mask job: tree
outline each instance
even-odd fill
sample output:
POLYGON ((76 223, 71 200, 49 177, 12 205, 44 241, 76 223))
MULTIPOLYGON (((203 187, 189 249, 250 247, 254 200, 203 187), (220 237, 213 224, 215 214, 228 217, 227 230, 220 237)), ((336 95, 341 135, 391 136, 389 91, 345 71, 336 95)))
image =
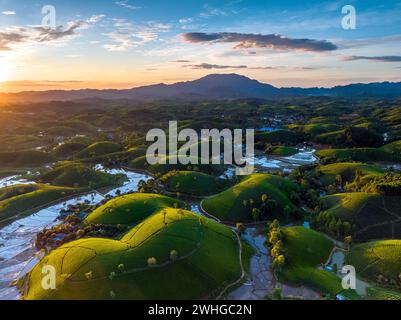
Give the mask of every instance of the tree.
POLYGON ((283 247, 284 247, 282 241, 280 240, 278 240, 271 249, 270 254, 272 258, 276 258, 281 255, 282 255, 284 250, 283 247))
POLYGON ((241 223, 237 223, 236 226, 238 234, 241 234, 243 232, 244 228, 243 224, 241 223))
POLYGON ((342 219, 338 219, 338 220, 335 227, 337 236, 338 237, 342 234, 343 230, 343 224, 341 220, 342 219))
POLYGON ((280 227, 279 221, 276 218, 269 226, 269 230, 271 231, 275 229, 279 229, 280 227))
POLYGON ((273 293, 273 299, 276 300, 282 300, 282 289, 280 288, 274 288, 273 293))
POLYGON ((252 214, 254 221, 258 221, 260 216, 260 210, 257 208, 253 208, 252 210, 252 214))
POLYGON ((292 209, 287 205, 286 207, 285 205, 284 212, 284 213, 286 220, 288 220, 290 215, 291 215, 292 211, 292 209))
POLYGON ((261 205, 261 211, 263 215, 266 214, 267 209, 267 205, 268 197, 266 194, 263 194, 261 197, 262 204, 261 205))
POLYGON ((344 242, 349 245, 353 242, 351 241, 353 241, 352 236, 347 236, 344 238, 344 242))
POLYGON ((281 231, 279 229, 275 229, 271 231, 270 230, 269 237, 269 243, 272 245, 276 244, 280 239, 281 241, 281 231))
POLYGON ((149 266, 153 266, 157 264, 157 259, 154 257, 150 257, 150 259, 149 257, 147 261, 148 265, 149 266))
POLYGON ((175 261, 178 257, 178 252, 176 250, 172 250, 170 253, 170 260, 175 261))
POLYGON ((273 260, 273 267, 275 271, 280 272, 281 272, 283 267, 284 267, 285 263, 285 256, 283 255, 279 255, 278 257, 273 260))
POLYGON ((349 235, 351 233, 352 227, 350 223, 346 221, 344 222, 343 223, 343 227, 342 225, 344 235, 349 235))
POLYGON ((267 202, 268 198, 269 197, 265 194, 264 193, 261 197, 262 202, 265 203, 267 202))

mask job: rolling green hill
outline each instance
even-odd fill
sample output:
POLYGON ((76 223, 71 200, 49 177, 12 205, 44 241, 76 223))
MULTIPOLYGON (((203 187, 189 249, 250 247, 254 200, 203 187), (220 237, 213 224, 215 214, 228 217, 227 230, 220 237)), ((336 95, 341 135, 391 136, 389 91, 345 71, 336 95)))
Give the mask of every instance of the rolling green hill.
POLYGON ((401 213, 399 209, 399 205, 401 197, 395 196, 384 196, 377 194, 372 194, 360 192, 354 192, 350 193, 344 193, 332 195, 321 198, 322 207, 331 215, 342 220, 352 223, 355 227, 354 238, 358 240, 365 240, 391 238, 396 238, 401 237, 401 213))
POLYGON ((294 155, 294 154, 298 153, 298 149, 293 147, 281 146, 276 146, 278 147, 273 147, 272 149, 268 151, 268 154, 272 155, 285 157, 294 155))
POLYGON ((221 179, 215 177, 204 173, 191 171, 172 171, 159 178, 159 181, 165 184, 168 190, 181 193, 201 196, 215 194, 221 191, 225 185, 225 181, 221 179))
POLYGON ((153 214, 165 208, 177 206, 182 208, 186 206, 182 201, 165 196, 156 194, 150 194, 136 193, 115 198, 109 201, 105 204, 99 207, 87 216, 84 221, 86 223, 103 224, 116 225, 120 224, 127 225, 133 225, 153 214))
POLYGON ((276 204, 274 214, 282 215, 286 206, 297 212, 298 208, 290 200, 291 193, 298 190, 299 186, 288 180, 277 176, 266 174, 254 174, 247 177, 242 181, 236 185, 214 196, 205 199, 202 203, 203 208, 209 213, 218 218, 225 221, 240 221, 244 222, 253 220, 252 213, 252 208, 259 208, 262 203, 261 197, 265 193, 270 200, 274 200, 276 204), (249 203, 253 200, 253 204, 249 203), (243 204, 246 200, 246 205, 243 204))
POLYGON ((206 164, 201 164, 201 158, 196 158, 190 157, 191 161, 199 164, 188 164, 184 165, 179 162, 179 160, 177 164, 169 164, 170 157, 166 156, 166 164, 157 163, 150 166, 147 161, 146 156, 142 156, 132 160, 129 164, 129 166, 134 169, 145 169, 154 174, 164 174, 170 171, 192 171, 190 170, 198 171, 214 175, 219 175, 223 173, 225 167, 224 165, 206 164))
POLYGON ((382 148, 351 148, 349 149, 330 149, 320 150, 315 153, 320 158, 330 158, 341 162, 348 161, 359 161, 363 162, 384 161, 394 161, 394 156, 389 153, 382 148))
POLYGON ((17 185, 0 189, 0 226, 3 226, 13 221, 14 217, 18 216, 22 217, 29 213, 33 209, 47 204, 74 194, 80 191, 78 189, 65 187, 58 187, 41 184, 33 184, 31 185, 17 185))
POLYGON ((382 161, 401 161, 401 141, 395 141, 395 142, 388 144, 378 148, 361 148, 339 149, 332 149, 320 150, 316 152, 316 155, 321 158, 331 158, 335 159, 339 161, 359 161, 363 162, 382 161))
POLYGON ((118 152, 122 151, 122 147, 118 144, 113 142, 103 141, 101 142, 97 142, 92 144, 77 154, 76 157, 81 159, 84 158, 88 158, 95 157, 118 152))
POLYGON ((149 217, 132 229, 119 240, 96 238, 82 239, 68 243, 54 250, 40 261, 27 276, 25 282, 26 293, 23 298, 30 300, 57 299, 199 299, 208 297, 212 293, 218 293, 225 284, 235 281, 241 274, 238 254, 239 246, 235 234, 227 227, 188 211, 173 209, 166 209, 149 217), (44 290, 41 285, 42 269, 46 265, 53 265, 56 269, 56 290, 44 290))
POLYGON ((376 241, 353 245, 347 257, 347 263, 353 265, 356 269, 357 273, 361 275, 362 277, 367 278, 376 282, 380 282, 379 278, 384 276, 387 280, 383 280, 382 284, 386 283, 397 287, 400 282, 401 266, 401 240, 379 240, 381 241, 376 241))
POLYGON ((331 241, 322 234, 303 227, 297 226, 282 229, 283 235, 283 240, 287 261, 280 275, 283 280, 298 284, 305 284, 324 293, 336 294, 343 290, 341 284, 341 280, 334 274, 324 270, 318 269, 318 265, 326 262, 334 245, 331 241))
POLYGON ((58 158, 66 158, 72 156, 86 148, 86 145, 78 142, 68 142, 54 148, 53 150, 53 154, 58 158))
POLYGON ((336 182, 336 177, 341 176, 343 182, 350 182, 354 180, 357 170, 364 176, 372 176, 370 177, 378 176, 384 174, 384 170, 372 165, 368 165, 363 163, 345 163, 337 163, 326 165, 319 166, 317 169, 322 175, 319 179, 324 185, 332 184, 336 182))
POLYGON ((7 168, 32 168, 46 164, 54 161, 54 157, 50 154, 45 152, 33 150, 29 150, 27 151, 4 152, 0 152, 0 166, 2 169, 7 168))
POLYGON ((58 186, 65 186, 79 188, 99 188, 115 184, 124 177, 121 175, 113 175, 98 171, 95 170, 88 166, 78 162, 62 162, 57 164, 51 169, 38 176, 37 181, 49 183, 58 186))

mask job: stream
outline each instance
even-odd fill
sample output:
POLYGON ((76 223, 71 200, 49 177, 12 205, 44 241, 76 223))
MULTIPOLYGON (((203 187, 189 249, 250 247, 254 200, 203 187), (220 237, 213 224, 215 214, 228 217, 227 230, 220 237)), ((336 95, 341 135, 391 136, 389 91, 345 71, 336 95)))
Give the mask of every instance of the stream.
MULTIPOLYGON (((101 166, 97 164, 96 169, 112 174, 125 174, 127 178, 123 185, 110 191, 104 195, 97 192, 89 193, 84 196, 79 196, 41 210, 27 217, 18 220, 0 229, 0 300, 20 299, 20 295, 18 290, 15 286, 10 286, 10 283, 24 275, 31 270, 41 257, 35 246, 35 238, 38 232, 42 230, 53 226, 59 223, 60 210, 70 205, 86 202, 94 205, 102 201, 108 195, 114 197, 121 193, 126 193, 130 191, 136 191, 140 180, 147 180, 151 178, 150 176, 120 169, 105 169, 101 166)), ((16 175, 0 180, 9 186, 14 184, 23 183, 34 183, 31 181, 18 179, 16 175)))

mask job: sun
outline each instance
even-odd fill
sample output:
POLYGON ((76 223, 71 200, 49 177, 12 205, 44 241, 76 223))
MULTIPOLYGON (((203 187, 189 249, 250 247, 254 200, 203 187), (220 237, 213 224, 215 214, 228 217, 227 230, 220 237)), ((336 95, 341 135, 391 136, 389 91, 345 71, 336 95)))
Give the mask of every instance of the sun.
POLYGON ((9 69, 8 65, 3 62, 0 61, 0 82, 4 82, 8 80, 9 78, 9 69))

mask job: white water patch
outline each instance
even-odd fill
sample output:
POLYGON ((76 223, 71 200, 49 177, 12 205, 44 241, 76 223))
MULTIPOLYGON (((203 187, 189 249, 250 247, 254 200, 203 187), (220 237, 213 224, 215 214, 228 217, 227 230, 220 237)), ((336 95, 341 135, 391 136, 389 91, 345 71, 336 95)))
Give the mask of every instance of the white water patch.
POLYGON ((26 217, 18 220, 0 229, 0 300, 9 299, 19 299, 20 295, 17 288, 10 286, 11 282, 20 278, 32 269, 38 261, 38 252, 35 246, 35 240, 37 233, 45 228, 49 228, 59 223, 60 210, 69 206, 81 203, 86 203, 94 205, 100 203, 108 195, 115 197, 120 189, 121 194, 131 191, 137 191, 139 180, 149 180, 151 177, 147 175, 127 171, 123 169, 115 169, 107 170, 100 166, 96 166, 96 170, 101 170, 110 174, 125 174, 128 178, 121 187, 113 189, 105 195, 95 192, 85 195, 76 197, 41 210, 26 217))
POLYGON ((259 166, 264 168, 279 169, 283 167, 284 165, 284 163, 282 161, 274 159, 270 159, 266 157, 261 157, 263 158, 255 158, 255 166, 259 166))
POLYGON ((298 153, 292 156, 282 158, 283 161, 289 162, 293 164, 302 164, 300 165, 307 164, 312 164, 318 161, 318 159, 314 154, 316 150, 303 148, 298 150, 298 153))
POLYGON ((219 178, 227 180, 229 180, 234 177, 235 173, 235 168, 231 167, 229 168, 220 176, 219 177, 219 178))
MULTIPOLYGON (((12 185, 25 184, 35 184, 36 182, 28 180, 29 179, 22 179, 20 175, 12 175, 14 176, 10 176, 0 179, 0 188, 14 186, 12 185)), ((30 174, 29 172, 26 174, 30 174)))
POLYGON ((294 155, 286 157, 269 156, 265 156, 255 157, 254 163, 256 167, 268 169, 284 171, 285 172, 289 172, 298 167, 305 165, 316 163, 318 159, 314 154, 316 150, 303 148, 298 150, 298 152, 294 155))
POLYGON ((273 132, 282 130, 282 129, 274 127, 268 126, 260 128, 259 128, 255 131, 266 132, 273 132))

